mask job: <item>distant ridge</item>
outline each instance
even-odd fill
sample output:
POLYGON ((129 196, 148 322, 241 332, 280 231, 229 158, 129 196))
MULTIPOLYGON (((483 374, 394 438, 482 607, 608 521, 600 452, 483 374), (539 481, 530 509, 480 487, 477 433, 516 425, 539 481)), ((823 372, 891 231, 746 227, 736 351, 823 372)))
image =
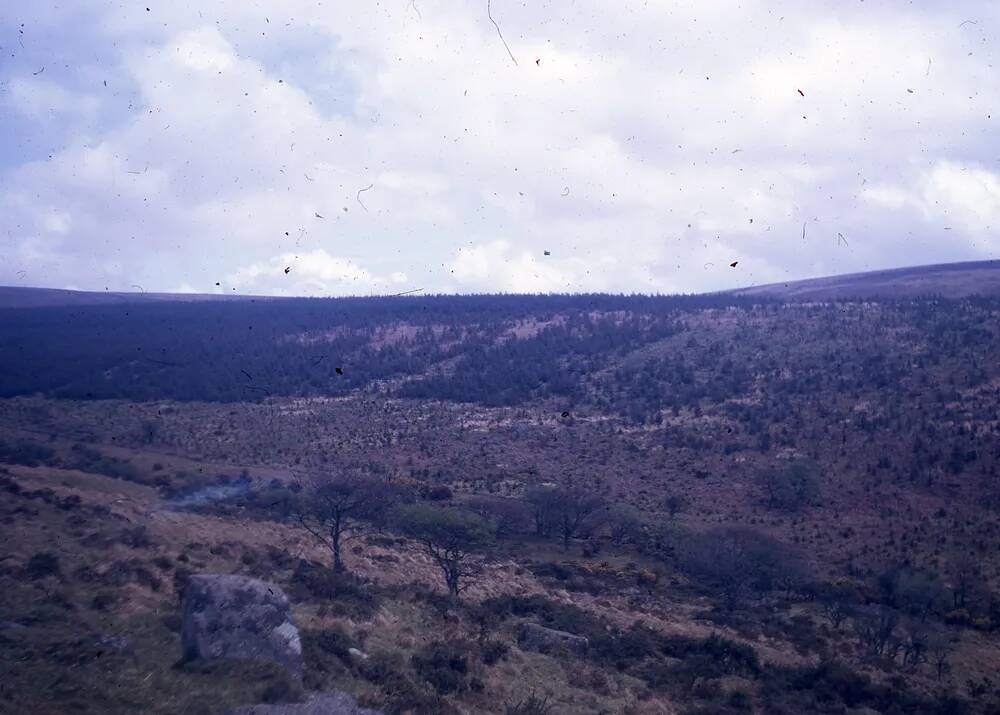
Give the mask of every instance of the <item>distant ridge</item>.
MULTIPOLYGON (((770 296, 794 301, 856 298, 909 297, 936 295, 947 298, 958 298, 974 295, 1000 296, 1000 260, 985 260, 898 268, 847 274, 738 288, 720 293, 741 296, 770 296)), ((16 308, 101 305, 148 302, 191 302, 212 301, 283 300, 281 296, 169 293, 83 291, 47 288, 0 286, 0 308, 16 308)))
POLYGON ((977 294, 995 296, 1000 294, 1000 260, 987 260, 918 266, 839 275, 741 288, 726 292, 734 295, 753 296, 771 296, 793 300, 815 300, 853 298, 908 297, 935 295, 947 298, 959 298, 977 294))
POLYGON ((209 294, 83 291, 47 288, 0 286, 0 308, 15 308, 99 305, 145 302, 159 302, 168 301, 181 302, 267 300, 274 299, 264 296, 209 294))

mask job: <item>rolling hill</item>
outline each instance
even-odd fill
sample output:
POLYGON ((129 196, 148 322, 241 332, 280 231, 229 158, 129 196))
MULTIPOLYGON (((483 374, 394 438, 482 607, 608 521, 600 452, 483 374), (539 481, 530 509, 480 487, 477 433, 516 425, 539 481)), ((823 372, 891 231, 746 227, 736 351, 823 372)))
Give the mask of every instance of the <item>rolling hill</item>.
MULTIPOLYGON (((764 296, 791 301, 887 297, 892 298, 936 295, 947 298, 959 298, 971 295, 1000 295, 1000 260, 990 260, 917 266, 839 275, 745 287, 723 292, 732 296, 764 296)), ((175 301, 179 302, 232 301, 279 299, 274 296, 132 292, 83 291, 49 288, 0 286, 0 308, 107 305, 131 303, 175 301)))
POLYGON ((1000 295, 1000 260, 929 265, 840 275, 742 288, 732 291, 733 294, 747 296, 769 296, 792 301, 887 297, 893 298, 937 295, 947 298, 959 298, 971 295, 1000 295))
POLYGON ((266 297, 243 295, 133 292, 83 291, 51 288, 0 286, 0 308, 23 308, 69 306, 113 305, 131 303, 172 301, 183 302, 224 301, 264 299, 266 297))

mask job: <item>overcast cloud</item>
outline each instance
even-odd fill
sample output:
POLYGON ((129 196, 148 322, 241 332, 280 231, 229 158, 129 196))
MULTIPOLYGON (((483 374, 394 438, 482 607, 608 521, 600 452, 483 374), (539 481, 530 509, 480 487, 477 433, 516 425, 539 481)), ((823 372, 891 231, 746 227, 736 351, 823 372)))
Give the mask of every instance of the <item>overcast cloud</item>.
POLYGON ((490 2, 510 55, 487 14, 487 1, 222 0, 121 2, 6 0, 0 10, 0 284, 91 289, 325 295, 425 292, 540 291, 688 292, 912 264, 997 258, 1000 250, 1000 79, 996 62, 1000 2, 691 0, 687 2, 490 2))

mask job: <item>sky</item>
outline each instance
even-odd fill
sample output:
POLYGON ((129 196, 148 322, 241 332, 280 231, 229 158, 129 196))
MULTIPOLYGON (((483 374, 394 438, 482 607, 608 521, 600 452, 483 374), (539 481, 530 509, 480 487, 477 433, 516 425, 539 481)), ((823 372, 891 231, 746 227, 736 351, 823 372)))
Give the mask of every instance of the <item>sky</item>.
POLYGON ((0 285, 106 290, 295 295, 361 295, 401 293, 562 292, 670 293, 697 292, 888 267, 1000 258, 1000 4, 992 0, 793 0, 651 0, 644 2, 465 0, 203 0, 69 1, 5 0, 0 7, 0 285))

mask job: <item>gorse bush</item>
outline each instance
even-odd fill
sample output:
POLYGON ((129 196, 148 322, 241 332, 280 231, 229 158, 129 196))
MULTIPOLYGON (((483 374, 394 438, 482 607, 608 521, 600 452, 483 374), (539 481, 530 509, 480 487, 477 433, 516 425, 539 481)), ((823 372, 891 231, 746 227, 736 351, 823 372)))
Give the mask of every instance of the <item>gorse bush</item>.
POLYGON ((463 642, 451 642, 433 641, 412 656, 411 662, 418 675, 433 686, 440 695, 464 690, 468 687, 470 645, 463 642))

